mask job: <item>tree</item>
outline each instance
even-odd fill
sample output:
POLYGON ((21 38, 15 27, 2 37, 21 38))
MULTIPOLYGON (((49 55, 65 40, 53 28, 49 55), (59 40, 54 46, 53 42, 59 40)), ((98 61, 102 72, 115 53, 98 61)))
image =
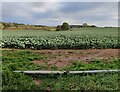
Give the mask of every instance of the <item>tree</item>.
POLYGON ((95 25, 91 25, 91 27, 97 27, 95 25))
POLYGON ((88 24, 87 23, 83 23, 83 27, 88 27, 88 24))
POLYGON ((66 22, 64 22, 61 27, 62 30, 66 30, 70 29, 70 27, 68 23, 66 22))

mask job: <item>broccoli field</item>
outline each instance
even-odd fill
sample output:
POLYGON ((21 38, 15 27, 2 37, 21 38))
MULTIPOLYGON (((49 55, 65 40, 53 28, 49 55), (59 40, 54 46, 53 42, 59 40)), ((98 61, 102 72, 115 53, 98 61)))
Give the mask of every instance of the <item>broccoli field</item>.
POLYGON ((99 49, 106 48, 119 48, 118 37, 118 29, 116 28, 84 28, 76 29, 78 28, 67 31, 61 31, 57 32, 53 31, 52 32, 46 31, 39 31, 31 30, 26 31, 22 30, 23 31, 12 31, 6 30, 2 31, 3 38, 2 41, 2 48, 14 48, 23 49, 27 48, 32 49, 90 49, 95 48, 99 49))

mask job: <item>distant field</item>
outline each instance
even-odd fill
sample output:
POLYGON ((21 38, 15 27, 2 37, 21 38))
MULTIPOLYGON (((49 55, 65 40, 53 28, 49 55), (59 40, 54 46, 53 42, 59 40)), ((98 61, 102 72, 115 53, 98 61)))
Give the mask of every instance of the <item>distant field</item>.
POLYGON ((5 48, 18 48, 23 49, 27 48, 34 49, 81 49, 98 48, 119 48, 118 37, 118 29, 116 28, 78 28, 74 29, 70 29, 69 31, 50 31, 26 30, 22 30, 12 31, 6 30, 2 31, 2 37, 3 35, 2 43, 2 47, 5 48))
POLYGON ((52 35, 53 36, 54 35, 55 36, 62 33, 62 34, 67 35, 74 35, 72 34, 77 35, 89 35, 87 34, 92 35, 114 35, 118 36, 118 28, 74 28, 73 30, 72 28, 70 32, 70 30, 68 31, 51 31, 37 30, 4 30, 2 31, 2 35, 3 37, 10 36, 47 36, 52 35))

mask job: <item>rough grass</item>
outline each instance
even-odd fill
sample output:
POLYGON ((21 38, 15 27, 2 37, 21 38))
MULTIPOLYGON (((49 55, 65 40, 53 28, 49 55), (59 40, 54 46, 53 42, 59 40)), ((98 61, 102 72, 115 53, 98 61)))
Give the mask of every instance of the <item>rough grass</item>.
MULTIPOLYGON (((48 69, 48 66, 39 66, 31 62, 32 60, 45 59, 48 57, 44 54, 35 52, 25 51, 18 51, 14 50, 12 51, 3 51, 3 59, 2 57, 3 65, 3 72, 2 76, 3 82, 3 90, 43 90, 118 90, 118 83, 119 85, 118 77, 118 73, 112 73, 90 74, 72 75, 35 75, 33 76, 27 75, 20 73, 14 73, 11 71, 16 70, 44 70, 48 69), (37 84, 33 81, 35 80, 39 80, 41 81, 40 84, 37 84)), ((97 60, 95 61, 91 61, 91 63, 89 64, 77 63, 79 62, 74 61, 73 65, 66 67, 63 69, 61 70, 84 70, 103 69, 118 69, 118 66, 119 62, 116 58, 116 60, 110 61, 106 63, 107 62, 97 60)), ((53 67, 53 68, 50 69, 52 70, 58 69, 53 67)))

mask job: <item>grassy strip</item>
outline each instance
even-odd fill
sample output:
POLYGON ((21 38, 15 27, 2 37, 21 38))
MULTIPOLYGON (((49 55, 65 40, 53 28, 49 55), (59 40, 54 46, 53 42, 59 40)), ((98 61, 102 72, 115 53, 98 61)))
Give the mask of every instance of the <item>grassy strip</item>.
POLYGON ((111 73, 107 74, 101 73, 103 74, 89 75, 62 75, 64 76, 60 75, 43 75, 45 76, 41 75, 31 76, 25 75, 21 73, 17 73, 15 74, 10 71, 6 70, 8 71, 3 72, 3 90, 47 90, 49 88, 52 90, 118 90, 118 74, 116 73, 111 73), (37 80, 42 81, 38 84, 36 84, 35 85, 34 80, 37 80))
MULTIPOLYGON (((60 70, 57 67, 54 66, 50 67, 47 65, 37 65, 32 63, 31 61, 36 60, 45 60, 46 62, 48 55, 43 54, 41 53, 26 51, 18 51, 14 50, 16 51, 12 50, 14 51, 3 51, 3 55, 2 59, 3 63, 3 70, 6 70, 7 68, 12 71, 15 70, 48 70, 49 67, 50 70, 60 70)), ((119 60, 117 59, 115 60, 111 60, 107 61, 95 60, 89 62, 91 63, 86 64, 81 62, 75 61, 68 61, 72 63, 70 66, 64 67, 60 69, 61 70, 93 70, 108 69, 118 69, 119 60)))

